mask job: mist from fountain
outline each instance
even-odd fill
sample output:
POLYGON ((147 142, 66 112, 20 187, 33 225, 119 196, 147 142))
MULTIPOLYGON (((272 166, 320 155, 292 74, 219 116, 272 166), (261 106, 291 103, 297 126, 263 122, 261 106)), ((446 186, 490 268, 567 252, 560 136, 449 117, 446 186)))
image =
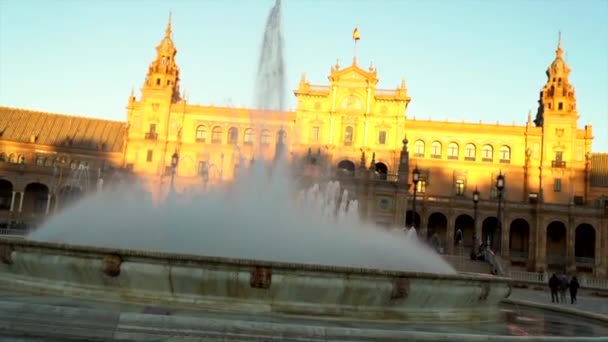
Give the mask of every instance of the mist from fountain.
POLYGON ((316 185, 309 189, 299 192, 292 188, 286 164, 280 163, 270 171, 263 161, 255 161, 251 168, 246 169, 229 189, 216 188, 206 192, 195 193, 190 197, 180 196, 176 202, 168 201, 157 206, 137 188, 121 186, 112 190, 107 188, 84 199, 50 219, 44 226, 30 234, 27 238, 31 240, 104 247, 274 261, 407 271, 438 273, 454 273, 453 269, 438 255, 425 245, 405 236, 401 230, 390 231, 363 222, 359 219, 357 202, 349 199, 347 191, 342 191, 338 182, 330 182, 324 186, 316 185))

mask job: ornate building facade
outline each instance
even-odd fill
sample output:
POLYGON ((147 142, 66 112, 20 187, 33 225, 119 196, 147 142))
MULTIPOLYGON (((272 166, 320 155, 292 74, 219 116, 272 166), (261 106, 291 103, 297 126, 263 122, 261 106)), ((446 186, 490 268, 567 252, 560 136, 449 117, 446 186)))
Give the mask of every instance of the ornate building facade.
POLYGON ((405 81, 393 89, 379 89, 375 67, 361 68, 355 58, 350 66, 331 66, 328 85, 312 85, 304 74, 294 93, 297 99, 297 111, 289 112, 192 105, 179 92, 180 73, 175 58, 177 53, 170 22, 148 69, 139 99, 132 93, 128 100, 126 123, 0 107, 0 221, 6 226, 23 223, 31 226, 51 215, 85 192, 100 188, 109 182, 134 177, 143 182, 153 198, 162 199, 172 188, 179 192, 208 187, 232 180, 254 158, 273 159, 282 145, 291 164, 301 174, 297 181, 305 184, 321 177, 337 178, 358 200, 362 218, 390 228, 416 227, 421 236, 434 240, 445 253, 456 254, 488 240, 512 266, 538 271, 565 267, 604 276, 608 273, 608 153, 592 153, 592 127, 579 128, 575 91, 569 80, 570 69, 564 60, 560 41, 553 61, 546 71, 547 80, 539 95, 539 106, 536 115, 529 114, 526 124, 519 126, 446 122, 409 119, 406 111, 410 100, 405 81), (506 187, 499 191, 496 185, 500 174, 506 187))

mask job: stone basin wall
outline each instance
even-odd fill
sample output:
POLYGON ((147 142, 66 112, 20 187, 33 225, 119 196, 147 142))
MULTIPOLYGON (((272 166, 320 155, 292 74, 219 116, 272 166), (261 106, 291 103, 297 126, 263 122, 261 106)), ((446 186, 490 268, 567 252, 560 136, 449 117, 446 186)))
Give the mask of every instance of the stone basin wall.
POLYGON ((203 310, 304 315, 318 317, 333 317, 409 321, 443 320, 448 321, 491 320, 498 315, 498 303, 510 294, 509 279, 490 276, 426 274, 314 265, 309 265, 162 253, 65 245, 18 240, 0 240, 0 287, 38 292, 80 297, 91 299, 186 306, 203 310))

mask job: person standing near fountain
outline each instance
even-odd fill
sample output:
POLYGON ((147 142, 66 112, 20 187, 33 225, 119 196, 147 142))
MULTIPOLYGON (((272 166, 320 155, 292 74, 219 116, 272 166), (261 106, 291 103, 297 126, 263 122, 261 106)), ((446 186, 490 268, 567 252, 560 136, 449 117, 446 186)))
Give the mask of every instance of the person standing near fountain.
POLYGON ((548 283, 551 293, 551 297, 552 303, 556 302, 559 303, 558 291, 560 283, 560 282, 555 273, 553 273, 548 283))
POLYGON ((571 280, 570 279, 569 287, 571 300, 571 304, 573 304, 577 302, 577 297, 576 299, 578 289, 580 286, 576 276, 573 276, 571 280))

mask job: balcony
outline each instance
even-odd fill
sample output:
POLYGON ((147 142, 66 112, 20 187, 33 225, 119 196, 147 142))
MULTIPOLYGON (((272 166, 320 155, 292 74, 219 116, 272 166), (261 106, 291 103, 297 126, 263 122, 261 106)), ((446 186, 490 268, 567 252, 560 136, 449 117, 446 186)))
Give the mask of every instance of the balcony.
POLYGON ((157 140, 158 135, 157 134, 156 132, 149 132, 145 133, 145 139, 148 140, 157 140))
POLYGON ((551 166, 552 164, 552 168, 566 168, 566 162, 564 161, 553 160, 551 166))

